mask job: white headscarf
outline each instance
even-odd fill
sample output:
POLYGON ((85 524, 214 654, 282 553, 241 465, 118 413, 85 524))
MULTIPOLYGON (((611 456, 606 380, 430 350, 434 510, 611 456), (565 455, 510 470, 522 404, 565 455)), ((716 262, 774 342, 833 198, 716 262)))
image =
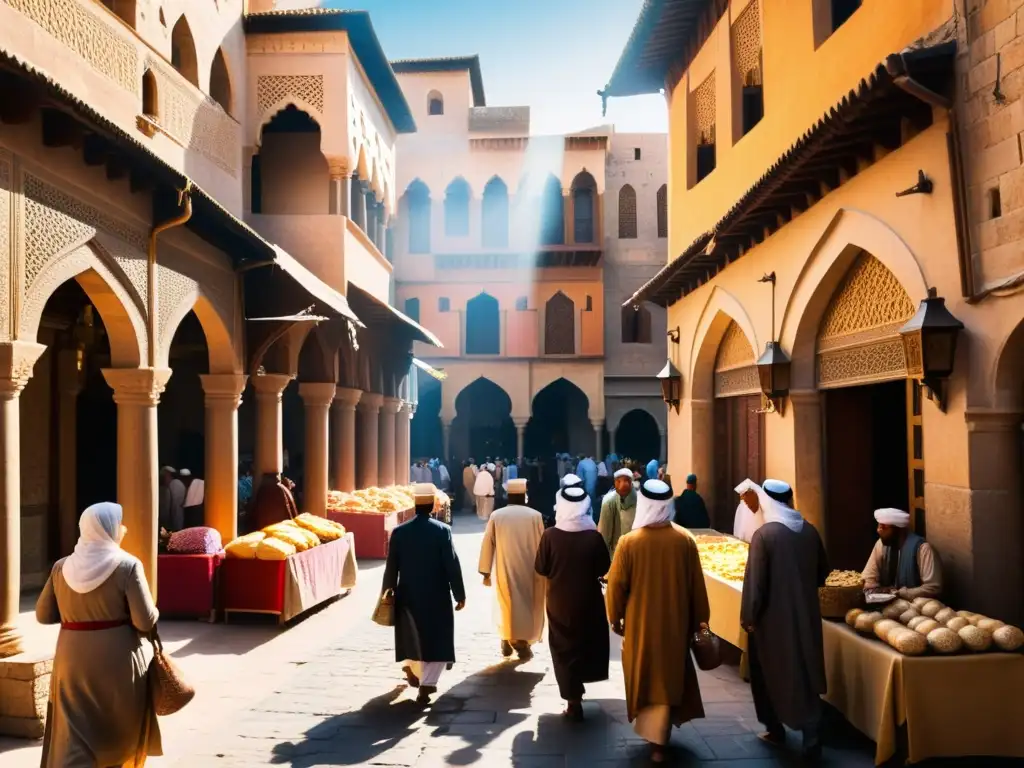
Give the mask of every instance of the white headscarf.
POLYGON ((805 524, 801 514, 785 503, 768 495, 768 492, 780 495, 791 494, 791 487, 787 483, 778 480, 768 479, 763 486, 765 495, 768 499, 768 504, 765 508, 764 515, 764 523, 779 522, 795 532, 800 532, 805 524))
POLYGON ((577 532, 589 530, 596 530, 597 526, 591 514, 591 502, 584 489, 576 487, 568 487, 563 489, 557 494, 555 507, 556 521, 555 527, 561 530, 569 532, 577 532))
POLYGON ((204 480, 197 478, 191 482, 188 488, 183 506, 187 507, 197 506, 204 503, 204 480))
POLYGON ((637 530, 643 527, 668 523, 673 519, 674 511, 673 495, 671 487, 663 481, 655 479, 648 479, 640 485, 632 530, 637 530))
POLYGON ((103 584, 121 563, 132 558, 119 547, 122 536, 122 507, 117 503, 105 502, 90 506, 83 512, 79 522, 80 536, 73 553, 64 562, 61 572, 65 582, 75 592, 82 594, 90 592, 103 584))
POLYGON ((561 478, 560 485, 561 488, 574 487, 572 486, 583 487, 583 480, 578 476, 569 472, 561 478))
POLYGON ((903 528, 909 527, 910 519, 910 515, 904 511, 892 508, 875 509, 874 518, 878 523, 903 528))

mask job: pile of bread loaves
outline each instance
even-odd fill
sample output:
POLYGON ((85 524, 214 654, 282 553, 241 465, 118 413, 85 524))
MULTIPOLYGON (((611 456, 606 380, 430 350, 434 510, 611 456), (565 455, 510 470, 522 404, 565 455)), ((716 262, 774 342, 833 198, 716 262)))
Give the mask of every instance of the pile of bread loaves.
POLYGON ((866 635, 873 634, 901 653, 911 656, 921 655, 929 651, 945 655, 967 652, 977 653, 992 650, 1011 652, 1020 650, 1024 644, 1024 633, 1018 628, 976 613, 965 611, 955 611, 936 600, 928 598, 916 598, 913 602, 897 599, 888 604, 881 612, 853 609, 846 614, 846 623, 860 633, 866 635))
POLYGON ((251 533, 237 538, 224 547, 227 558, 236 559, 283 560, 291 555, 318 546, 322 543, 336 540, 346 535, 346 530, 341 524, 307 513, 299 514, 294 520, 288 520, 265 527, 262 531, 251 533))

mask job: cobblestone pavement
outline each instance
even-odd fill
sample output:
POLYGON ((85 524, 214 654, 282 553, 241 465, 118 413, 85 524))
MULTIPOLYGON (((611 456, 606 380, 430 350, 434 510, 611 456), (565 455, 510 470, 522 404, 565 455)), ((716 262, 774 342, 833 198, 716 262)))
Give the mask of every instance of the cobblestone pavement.
MULTIPOLYGON (((363 612, 345 623, 349 627, 327 641, 324 647, 293 663, 293 673, 278 676, 273 692, 242 706, 205 735, 197 733, 186 751, 181 744, 167 744, 181 766, 231 766, 286 765, 299 767, 335 765, 456 766, 555 768, 647 765, 647 750, 626 720, 618 640, 613 636, 611 680, 588 687, 585 724, 565 724, 546 646, 537 646, 535 659, 525 663, 502 661, 493 627, 493 596, 475 573, 482 527, 474 518, 456 518, 456 542, 467 584, 467 608, 456 616, 458 663, 442 676, 434 704, 426 710, 415 703, 393 659, 392 633, 371 623, 369 613, 380 582, 381 568, 360 575, 359 600, 350 606, 363 612)), ((707 718, 673 731, 673 764, 758 767, 788 764, 787 756, 772 752, 758 741, 749 689, 732 668, 724 667, 700 678, 707 718)), ((873 747, 842 732, 827 751, 826 765, 870 766, 873 747)))

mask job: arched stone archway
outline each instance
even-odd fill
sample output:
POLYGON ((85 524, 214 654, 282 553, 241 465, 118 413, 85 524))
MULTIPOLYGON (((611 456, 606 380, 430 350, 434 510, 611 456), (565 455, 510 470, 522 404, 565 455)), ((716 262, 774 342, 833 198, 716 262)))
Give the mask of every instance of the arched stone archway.
POLYGON ((293 99, 288 99, 286 104, 260 127, 259 153, 253 156, 250 200, 252 213, 269 214, 328 214, 330 209, 330 173, 328 161, 322 151, 323 134, 322 125, 314 116, 315 112, 295 107, 293 99))
POLYGON ((171 346, 181 323, 190 313, 194 313, 203 332, 208 355, 207 372, 211 374, 231 374, 240 372, 241 366, 226 319, 194 281, 188 280, 192 285, 173 308, 164 308, 163 314, 165 319, 160 325, 160 342, 158 346, 157 365, 161 368, 168 368, 171 346))
POLYGON ((505 389, 488 378, 481 376, 460 391, 455 399, 456 416, 452 423, 449 450, 455 467, 471 456, 479 463, 489 457, 493 460, 500 458, 514 459, 517 451, 516 440, 516 428, 512 418, 512 399, 505 389))
POLYGON ((617 455, 645 464, 653 458, 660 459, 661 447, 661 430, 655 417, 642 408, 636 408, 624 413, 615 430, 615 451, 617 455))
POLYGON ((564 452, 574 454, 594 454, 596 450, 593 425, 590 420, 590 402, 584 390, 575 383, 564 377, 559 377, 539 389, 533 397, 531 405, 531 418, 526 428, 524 449, 527 456, 543 458, 564 452))

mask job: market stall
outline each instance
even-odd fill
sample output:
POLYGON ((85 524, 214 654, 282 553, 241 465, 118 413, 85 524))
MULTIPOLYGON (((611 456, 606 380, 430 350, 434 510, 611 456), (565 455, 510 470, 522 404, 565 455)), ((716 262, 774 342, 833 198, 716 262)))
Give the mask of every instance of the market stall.
MULTIPOLYGON (((368 488, 349 493, 334 491, 328 492, 328 518, 343 525, 356 536, 356 555, 361 558, 386 559, 391 532, 394 528, 412 518, 415 514, 414 509, 412 486, 392 486, 387 488, 368 488)), ((436 494, 434 516, 450 522, 450 501, 444 493, 438 490, 436 494)))
POLYGON ((711 611, 710 629, 716 635, 741 651, 740 674, 745 680, 748 675, 746 655, 747 635, 740 625, 740 618, 743 578, 746 562, 748 546, 745 542, 709 529, 692 530, 697 542, 711 611))
POLYGON ((234 613, 255 613, 275 615, 284 623, 355 586, 357 571, 354 535, 342 526, 325 519, 303 514, 295 519, 269 526, 262 531, 238 538, 226 546, 226 558, 221 567, 221 599, 226 621, 234 613))
POLYGON ((158 557, 158 575, 157 608, 163 618, 195 618, 212 622, 216 621, 219 571, 224 558, 224 552, 214 554, 189 554, 161 553, 158 557))

